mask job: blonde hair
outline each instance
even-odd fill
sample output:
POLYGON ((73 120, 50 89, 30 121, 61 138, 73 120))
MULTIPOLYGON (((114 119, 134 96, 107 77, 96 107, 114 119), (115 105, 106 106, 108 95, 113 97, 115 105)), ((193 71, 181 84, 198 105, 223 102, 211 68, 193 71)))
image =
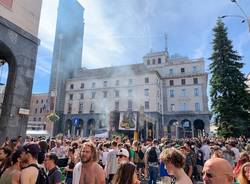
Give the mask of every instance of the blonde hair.
POLYGON ((237 179, 240 184, 248 184, 248 180, 245 174, 245 169, 246 167, 250 167, 250 162, 247 162, 241 167, 239 175, 237 179))
POLYGON ((86 146, 91 148, 92 156, 92 161, 97 161, 98 160, 98 156, 96 148, 94 143, 92 142, 86 142, 82 144, 81 149, 82 150, 85 146, 86 148, 86 146))

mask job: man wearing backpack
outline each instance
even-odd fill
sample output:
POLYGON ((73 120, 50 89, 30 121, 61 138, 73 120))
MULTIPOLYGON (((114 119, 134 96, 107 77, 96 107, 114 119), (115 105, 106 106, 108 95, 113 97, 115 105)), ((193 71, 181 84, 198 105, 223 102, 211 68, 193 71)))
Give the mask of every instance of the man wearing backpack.
POLYGON ((21 161, 23 166, 24 166, 21 172, 21 184, 48 184, 48 179, 44 170, 39 166, 38 167, 38 162, 37 160, 40 149, 39 145, 34 143, 29 143, 31 144, 26 144, 23 148, 23 152, 21 156, 21 161))
POLYGON ((159 159, 160 151, 158 147, 158 140, 153 140, 153 142, 147 149, 145 155, 145 167, 148 168, 149 177, 149 181, 148 184, 156 184, 156 182, 158 174, 159 164, 159 159))

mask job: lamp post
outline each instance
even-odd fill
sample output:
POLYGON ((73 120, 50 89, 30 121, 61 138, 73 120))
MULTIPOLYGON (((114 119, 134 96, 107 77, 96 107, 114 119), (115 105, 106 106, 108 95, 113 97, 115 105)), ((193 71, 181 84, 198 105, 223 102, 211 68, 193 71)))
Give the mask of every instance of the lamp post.
POLYGON ((244 10, 237 1, 238 0, 231 0, 231 2, 236 4, 236 5, 240 10, 242 14, 242 16, 240 15, 224 15, 219 18, 233 17, 237 17, 242 19, 241 22, 241 23, 245 23, 246 22, 248 26, 249 30, 250 33, 250 18, 246 13, 244 10))

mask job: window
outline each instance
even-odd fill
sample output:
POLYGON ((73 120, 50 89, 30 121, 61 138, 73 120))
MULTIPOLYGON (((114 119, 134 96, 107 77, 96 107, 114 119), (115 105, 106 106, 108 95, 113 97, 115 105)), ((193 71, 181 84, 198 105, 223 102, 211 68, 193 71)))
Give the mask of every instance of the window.
POLYGON ((107 98, 107 91, 103 91, 103 98, 107 98))
POLYGON ((185 68, 181 68, 181 73, 185 73, 185 68))
POLYGON ((69 94, 69 100, 73 100, 73 94, 69 94))
POLYGON ((153 61, 153 66, 155 63, 155 59, 151 60, 153 61))
POLYGON ((195 66, 193 66, 192 69, 193 72, 197 72, 197 67, 195 66))
POLYGON ((118 111, 119 111, 119 101, 115 101, 115 110, 118 111))
POLYGON ((194 96, 199 96, 199 88, 194 88, 194 96))
POLYGON ((41 101, 41 104, 43 104, 43 98, 41 101))
POLYGON ((84 99, 84 93, 80 93, 80 98, 81 100, 84 99))
POLYGON ((74 84, 70 84, 70 89, 74 89, 74 84))
POLYGON ((38 121, 41 121, 41 117, 40 118, 39 116, 38 121))
POLYGON ((128 97, 132 97, 133 90, 131 89, 129 89, 128 92, 128 97))
POLYGON ((48 103, 48 99, 46 99, 46 103, 48 103))
POLYGON ((149 83, 149 78, 147 77, 145 77, 145 83, 149 83))
POLYGON ((148 97, 149 95, 149 89, 144 89, 144 96, 148 97))
POLYGON ((175 104, 171 104, 170 108, 171 112, 174 112, 175 110, 175 104))
POLYGON ((117 90, 115 90, 115 97, 118 98, 119 96, 119 91, 117 90))
POLYGON ((36 100, 36 104, 40 103, 38 102, 40 101, 36 100))
POLYGON ((80 89, 81 87, 81 89, 84 88, 84 83, 81 83, 80 89))
POLYGON ((133 81, 132 79, 129 79, 128 82, 129 85, 132 85, 133 81))
POLYGON ((95 98, 96 92, 92 92, 92 95, 91 96, 93 100, 95 98))
POLYGON ((68 105, 68 113, 71 113, 72 111, 72 104, 70 102, 68 105))
POLYGON ((147 65, 150 65, 150 60, 148 58, 147 63, 147 65))
POLYGON ((40 113, 42 113, 43 109, 44 108, 40 108, 40 113))
POLYGON ((161 58, 158 58, 158 64, 161 64, 161 58))
POLYGON ((200 104, 199 103, 195 103, 195 111, 198 112, 200 111, 200 104))
POLYGON ((174 80, 170 80, 169 83, 170 86, 173 86, 174 84, 174 80))
POLYGON ((181 111, 187 111, 187 104, 186 103, 182 103, 181 106, 181 111))
POLYGON ((103 87, 107 87, 108 82, 106 81, 103 82, 103 87))
POLYGON ((36 121, 36 117, 35 118, 34 116, 33 121, 36 121))
POLYGON ((183 97, 187 96, 186 91, 186 89, 182 89, 181 92, 181 96, 183 97))
POLYGON ((128 100, 128 110, 132 110, 132 100, 128 100))
POLYGON ((95 88, 96 84, 94 81, 92 84, 92 88, 95 88))
POLYGON ((169 74, 172 75, 174 74, 172 73, 174 73, 172 68, 170 69, 169 70, 169 74))
POLYGON ((174 90, 170 90, 170 97, 174 97, 174 90))
POLYGON ((145 101, 145 109, 149 109, 149 101, 145 101))
POLYGON ((37 114, 37 108, 35 108, 35 114, 37 114))
POLYGON ((83 111, 83 102, 79 102, 79 113, 82 113, 83 111))
POLYGON ((181 79, 181 84, 184 85, 186 84, 186 80, 185 79, 181 79))
POLYGON ((94 112, 95 107, 95 103, 93 102, 91 102, 90 111, 90 112, 94 112))
POLYGON ((116 80, 116 86, 119 86, 119 80, 116 80))
POLYGON ((193 82, 194 84, 198 84, 198 78, 193 78, 193 82))

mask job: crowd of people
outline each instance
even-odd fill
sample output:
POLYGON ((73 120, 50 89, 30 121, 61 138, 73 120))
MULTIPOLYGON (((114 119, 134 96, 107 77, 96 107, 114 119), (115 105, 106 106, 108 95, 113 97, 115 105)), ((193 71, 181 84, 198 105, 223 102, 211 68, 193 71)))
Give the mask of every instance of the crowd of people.
POLYGON ((67 138, 60 136, 51 139, 26 137, 24 140, 21 136, 6 140, 0 148, 0 184, 60 184, 62 183, 69 184, 136 184, 143 183, 154 184, 158 182, 165 184, 190 184, 194 183, 217 184, 250 184, 250 140, 244 137, 236 138, 219 138, 215 137, 211 138, 205 137, 173 140, 166 138, 142 141, 132 140, 126 137, 115 136, 111 139, 89 138, 67 138))

